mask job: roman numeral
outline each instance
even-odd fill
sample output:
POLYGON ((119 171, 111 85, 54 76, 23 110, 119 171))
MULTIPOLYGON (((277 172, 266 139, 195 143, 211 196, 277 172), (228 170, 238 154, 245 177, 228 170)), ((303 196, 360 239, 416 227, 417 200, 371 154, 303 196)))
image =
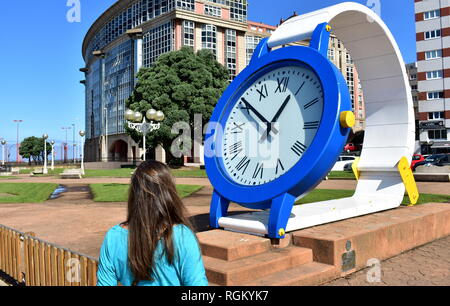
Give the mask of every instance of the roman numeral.
POLYGON ((319 102, 319 98, 316 98, 314 99, 305 105, 304 108, 305 110, 309 108, 319 102))
POLYGON ((305 85, 306 81, 304 81, 299 88, 295 94, 295 96, 298 94, 303 87, 305 85))
POLYGON ((250 165, 250 160, 246 155, 235 167, 237 171, 239 171, 243 170, 242 172, 242 176, 246 171, 247 170, 249 163, 250 165))
POLYGON ((261 180, 263 177, 263 167, 264 167, 263 163, 259 164, 259 162, 256 166, 253 176, 253 179, 256 179, 259 175, 261 180))
POLYGON ((232 155, 236 154, 236 155, 240 153, 241 151, 242 153, 242 141, 240 141, 234 144, 229 147, 229 154, 232 155))
POLYGON ((313 129, 317 129, 319 126, 319 121, 315 121, 311 122, 305 122, 304 125, 304 130, 313 129))
POLYGON ((277 80, 278 85, 276 90, 275 93, 280 92, 285 92, 287 89, 289 82, 289 77, 284 77, 280 80, 278 77, 277 80))
POLYGON ((261 88, 260 90, 256 89, 259 94, 260 94, 259 100, 260 102, 263 98, 267 98, 268 95, 267 84, 264 84, 261 88))
POLYGON ((279 158, 277 163, 276 170, 276 174, 278 174, 279 170, 280 166, 281 168, 281 170, 284 171, 284 167, 280 159, 279 158))
POLYGON ((244 106, 239 108, 242 110, 247 110, 248 115, 250 115, 250 110, 252 109, 248 108, 250 107, 244 106))
POLYGON ((235 122, 233 122, 234 127, 233 127, 231 131, 236 134, 237 133, 242 133, 244 129, 243 130, 243 125, 244 127, 245 123, 239 124, 235 122))
POLYGON ((303 144, 301 142, 297 141, 291 148, 291 149, 296 155, 300 156, 306 151, 307 147, 303 144))

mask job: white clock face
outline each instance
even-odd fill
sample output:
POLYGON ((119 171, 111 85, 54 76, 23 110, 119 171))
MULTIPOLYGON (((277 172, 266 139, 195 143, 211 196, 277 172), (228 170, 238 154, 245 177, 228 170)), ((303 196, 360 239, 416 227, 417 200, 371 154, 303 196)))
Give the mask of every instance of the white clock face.
POLYGON ((251 84, 245 85, 246 89, 233 105, 225 125, 222 146, 223 166, 225 171, 232 180, 240 185, 249 186, 261 185, 271 182, 287 172, 298 163, 311 144, 321 123, 324 102, 322 85, 318 77, 309 67, 290 65, 271 70, 251 84))

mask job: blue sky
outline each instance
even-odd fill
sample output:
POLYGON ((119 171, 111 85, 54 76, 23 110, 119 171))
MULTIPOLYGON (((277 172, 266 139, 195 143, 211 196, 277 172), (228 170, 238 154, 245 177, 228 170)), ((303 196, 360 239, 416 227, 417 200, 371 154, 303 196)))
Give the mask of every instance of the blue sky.
MULTIPOLYGON (((65 17, 70 8, 66 6, 67 0, 24 0, 22 1, 0 1, 0 39, 1 43, 0 54, 2 72, 0 76, 0 138, 4 138, 11 143, 15 143, 16 135, 16 127, 12 120, 19 119, 24 120, 20 127, 20 138, 31 136, 39 136, 47 132, 57 142, 65 140, 65 131, 60 128, 76 124, 76 130, 84 129, 84 86, 78 83, 85 76, 77 70, 84 65, 81 53, 81 47, 84 36, 91 25, 100 14, 116 1, 114 0, 81 0, 81 22, 69 23, 65 17)), ((381 15, 397 39, 406 62, 416 61, 415 47, 414 0, 381 0, 381 15)), ((328 0, 249 0, 249 20, 276 25, 282 17, 286 18, 296 11, 301 14, 344 1, 328 0)), ((72 138, 72 132, 69 132, 69 143, 72 138)), ((364 4, 368 1, 354 1, 364 4)))

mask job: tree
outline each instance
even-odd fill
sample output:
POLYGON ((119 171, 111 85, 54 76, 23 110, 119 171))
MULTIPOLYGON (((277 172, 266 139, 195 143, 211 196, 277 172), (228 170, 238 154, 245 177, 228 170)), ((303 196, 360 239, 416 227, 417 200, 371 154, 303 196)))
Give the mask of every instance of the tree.
MULTIPOLYGON (((32 136, 33 137, 28 137, 23 140, 20 146, 19 154, 24 158, 29 159, 30 166, 33 159, 35 165, 44 160, 44 139, 32 136)), ((51 144, 47 142, 47 157, 51 152, 51 144)))
MULTIPOLYGON (((201 114, 203 118, 203 125, 207 123, 218 100, 228 84, 229 72, 224 66, 217 62, 211 51, 207 50, 201 50, 196 53, 189 47, 183 47, 182 49, 161 55, 151 68, 142 68, 137 75, 138 81, 132 94, 125 104, 129 109, 144 113, 151 108, 164 111, 166 117, 159 130, 149 134, 146 139, 148 146, 155 148, 159 143, 168 153, 173 140, 178 136, 171 133, 171 129, 174 123, 181 122, 187 122, 193 131, 194 114, 201 114)), ((142 135, 126 127, 127 133, 138 143, 142 143, 142 135)), ((167 154, 169 161, 171 156, 167 154)))

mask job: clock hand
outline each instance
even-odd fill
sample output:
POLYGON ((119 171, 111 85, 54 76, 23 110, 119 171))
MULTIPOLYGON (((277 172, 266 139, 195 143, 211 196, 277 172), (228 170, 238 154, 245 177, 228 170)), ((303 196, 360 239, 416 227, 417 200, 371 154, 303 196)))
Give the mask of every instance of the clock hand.
POLYGON ((291 98, 291 95, 289 95, 285 100, 280 108, 272 120, 272 121, 270 125, 268 125, 267 131, 264 133, 263 134, 260 140, 260 143, 264 141, 269 135, 273 128, 274 130, 275 131, 272 131, 276 134, 279 132, 275 130, 273 126, 273 123, 277 122, 282 113, 286 107, 291 98))
POLYGON ((272 122, 274 122, 278 121, 279 118, 283 111, 287 105, 291 98, 291 95, 289 95, 285 100, 277 113, 272 120, 272 122))
MULTIPOLYGON (((270 122, 259 113, 245 98, 241 98, 241 100, 246 106, 248 108, 253 111, 256 116, 268 126, 270 125, 270 122)), ((279 131, 274 128, 274 132, 276 130, 276 134, 279 131)))

